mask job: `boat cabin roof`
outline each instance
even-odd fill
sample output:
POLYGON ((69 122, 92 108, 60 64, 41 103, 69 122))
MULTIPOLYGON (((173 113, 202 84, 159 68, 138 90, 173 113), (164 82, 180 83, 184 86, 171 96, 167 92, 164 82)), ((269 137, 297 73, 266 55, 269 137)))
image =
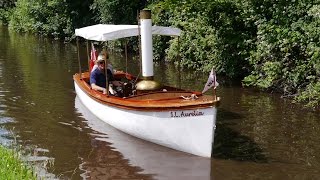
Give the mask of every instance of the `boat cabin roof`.
MULTIPOLYGON (((89 26, 81 28, 75 30, 75 35, 78 36, 82 37, 88 40, 101 41, 115 40, 117 39, 135 36, 139 36, 139 29, 138 25, 124 25, 102 24, 96 24, 98 25, 89 26)), ((152 34, 154 35, 175 36, 180 36, 181 32, 181 30, 177 28, 170 27, 156 26, 152 26, 152 34)))

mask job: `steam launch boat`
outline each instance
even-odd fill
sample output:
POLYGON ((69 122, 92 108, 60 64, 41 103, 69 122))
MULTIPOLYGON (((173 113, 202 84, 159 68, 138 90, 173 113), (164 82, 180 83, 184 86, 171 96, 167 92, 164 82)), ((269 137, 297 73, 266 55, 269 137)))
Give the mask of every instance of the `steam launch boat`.
MULTIPOLYGON (((113 77, 128 82, 132 82, 130 86, 124 85, 122 96, 115 96, 108 92, 106 94, 92 89, 89 83, 90 75, 90 71, 86 72, 81 72, 79 50, 78 46, 79 66, 79 72, 73 76, 75 89, 77 95, 84 105, 96 116, 103 121, 120 130, 133 136, 161 145, 181 151, 200 156, 207 157, 211 157, 211 153, 214 139, 214 135, 217 110, 220 100, 215 94, 216 81, 213 70, 204 89, 214 86, 212 95, 206 95, 201 92, 190 91, 164 85, 162 85, 153 79, 154 74, 153 65, 152 35, 179 36, 182 30, 170 27, 152 26, 151 18, 151 14, 149 10, 142 10, 140 13, 139 25, 112 25, 100 24, 86 27, 75 30, 75 36, 84 38, 88 41, 96 41, 105 42, 122 38, 137 36, 141 39, 141 71, 142 77, 136 77, 126 72, 116 72, 113 77)), ((87 42, 87 53, 89 54, 89 46, 87 42)), ((109 87, 108 82, 106 86, 109 87)))

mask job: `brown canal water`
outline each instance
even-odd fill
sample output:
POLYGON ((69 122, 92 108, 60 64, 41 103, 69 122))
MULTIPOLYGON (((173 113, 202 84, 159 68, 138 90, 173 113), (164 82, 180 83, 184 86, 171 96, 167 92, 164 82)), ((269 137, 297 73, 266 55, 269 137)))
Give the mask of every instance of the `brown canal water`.
MULTIPOLYGON (((299 105, 293 105, 289 100, 281 99, 279 95, 263 93, 222 82, 218 89, 218 93, 222 100, 218 113, 213 155, 211 159, 199 157, 176 151, 129 136, 109 126, 93 116, 79 101, 74 91, 72 75, 78 71, 77 53, 76 48, 73 44, 68 44, 48 39, 8 32, 7 28, 0 26, 0 140, 1 144, 7 145, 13 142, 26 151, 26 160, 40 163, 38 171, 42 177, 49 179, 223 179, 318 179, 320 174, 320 116, 318 112, 312 112, 304 109, 299 105)), ((172 65, 164 64, 155 64, 156 79, 166 84, 178 86, 188 89, 202 90, 207 78, 207 74, 195 73, 188 71, 178 72, 172 65)), ((125 62, 124 57, 115 53, 110 56, 115 69, 125 70, 125 62)), ((130 56, 128 72, 136 74, 139 72, 138 61, 130 56)), ((87 67, 85 54, 81 54, 83 70, 87 67)))

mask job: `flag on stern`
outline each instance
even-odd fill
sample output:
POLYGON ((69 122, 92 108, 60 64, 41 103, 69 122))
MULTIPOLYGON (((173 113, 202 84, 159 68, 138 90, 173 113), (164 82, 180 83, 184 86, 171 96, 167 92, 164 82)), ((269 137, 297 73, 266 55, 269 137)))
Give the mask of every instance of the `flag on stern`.
POLYGON ((91 47, 90 60, 90 73, 91 71, 91 70, 93 67, 98 55, 98 53, 95 48, 93 43, 91 43, 91 47))
POLYGON ((219 84, 216 80, 216 73, 214 69, 213 67, 209 76, 206 84, 202 92, 202 94, 206 92, 206 91, 212 87, 216 88, 219 84))

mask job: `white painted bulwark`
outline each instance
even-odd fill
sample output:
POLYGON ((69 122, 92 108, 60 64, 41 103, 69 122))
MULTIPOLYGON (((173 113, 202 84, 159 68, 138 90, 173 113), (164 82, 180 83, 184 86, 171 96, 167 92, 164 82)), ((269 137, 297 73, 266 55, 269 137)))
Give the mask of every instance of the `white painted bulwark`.
POLYGON ((201 108, 192 110, 174 110, 172 111, 168 110, 156 112, 150 111, 140 111, 124 109, 119 108, 103 104, 95 100, 86 94, 75 82, 75 89, 79 98, 88 109, 101 120, 122 131, 136 137, 161 145, 181 151, 204 157, 211 157, 211 153, 215 128, 216 116, 216 107, 201 108))

